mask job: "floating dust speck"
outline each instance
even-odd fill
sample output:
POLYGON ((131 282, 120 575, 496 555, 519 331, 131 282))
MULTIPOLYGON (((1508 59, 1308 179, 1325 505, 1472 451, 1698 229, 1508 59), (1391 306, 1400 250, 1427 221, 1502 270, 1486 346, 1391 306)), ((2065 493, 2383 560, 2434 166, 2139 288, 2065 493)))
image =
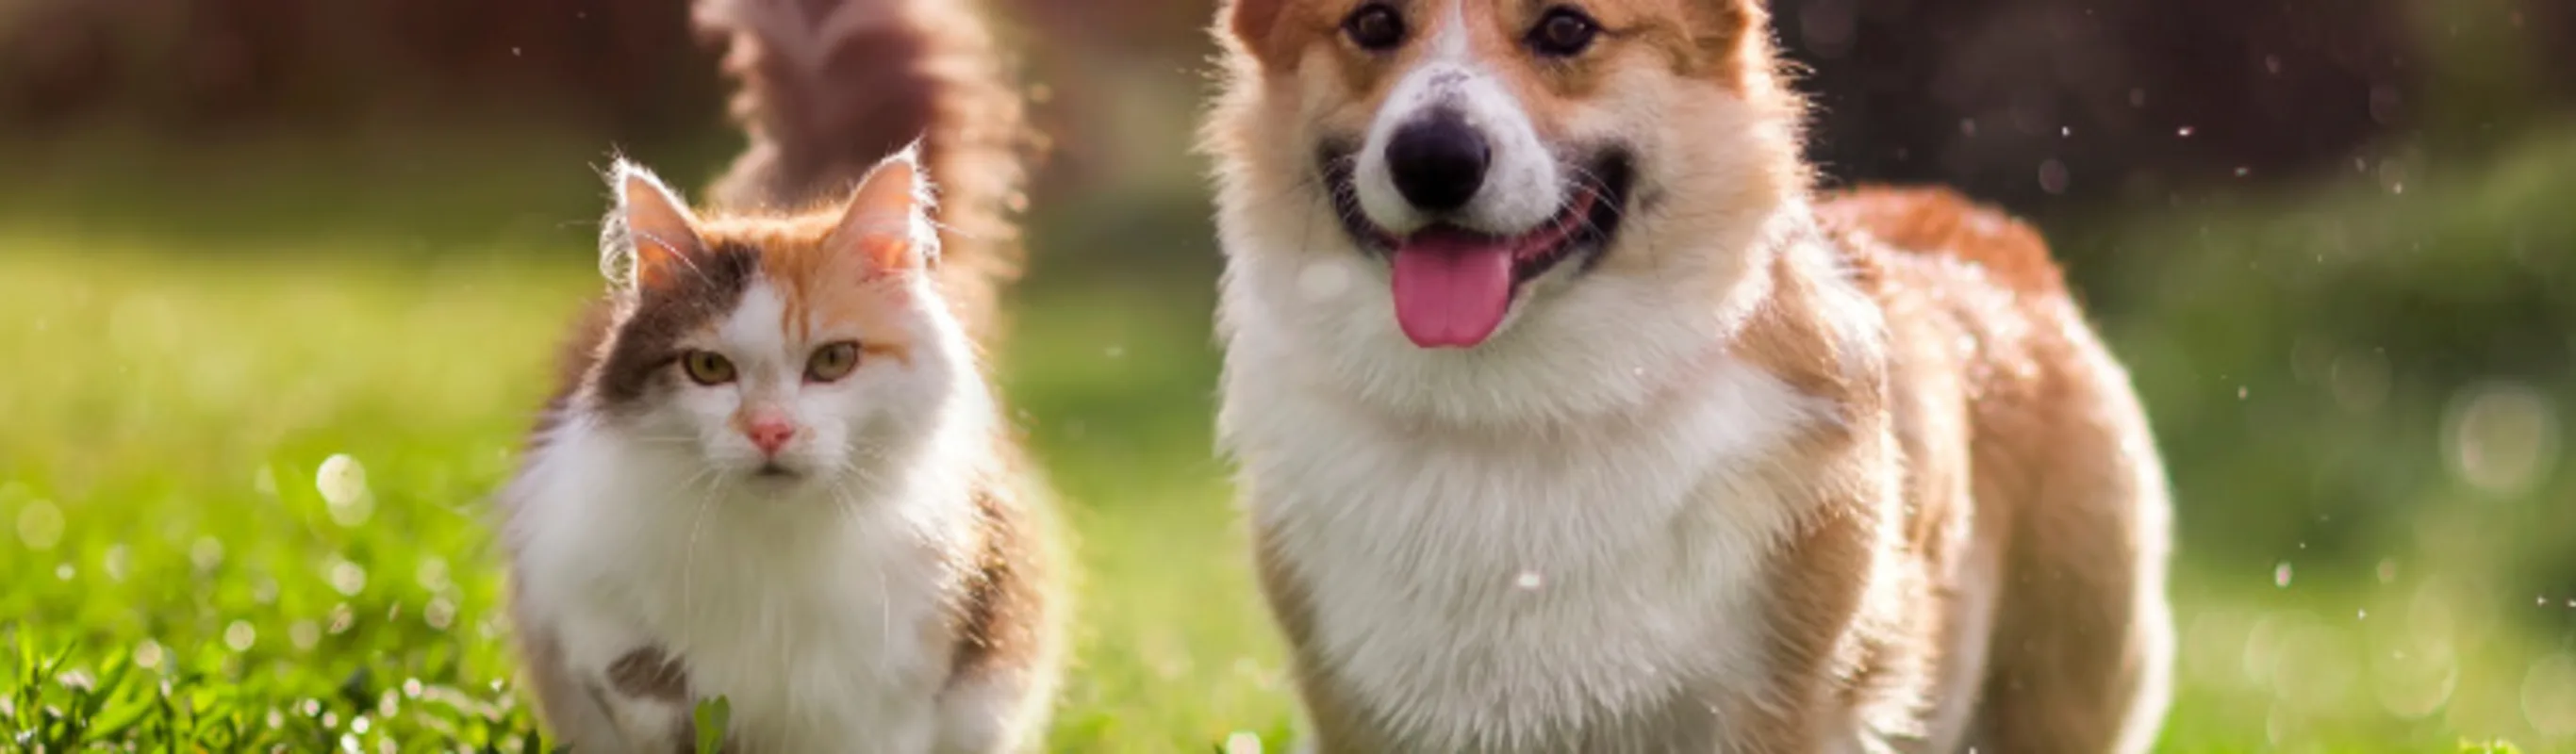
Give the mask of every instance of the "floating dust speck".
POLYGON ((346 454, 334 454, 323 461, 316 473, 316 487, 325 500, 331 517, 335 522, 345 527, 353 527, 363 524, 371 515, 373 502, 363 466, 354 458, 346 454))
POLYGON ((1227 736, 1223 748, 1225 754, 1259 754, 1264 750, 1260 740, 1255 734, 1245 731, 1237 731, 1227 736))
POLYGON ((2481 491, 2504 496, 2520 493, 2547 476, 2555 462, 2559 438, 2554 407, 2548 397, 2529 387, 2515 383, 2493 382, 2465 389, 2453 399, 2446 413, 2443 435, 2446 463, 2457 477, 2481 491))
POLYGON ((77 569, 72 563, 62 563, 57 565, 54 574, 58 580, 67 582, 73 580, 77 575, 77 569))
POLYGON ((2285 588, 2291 584, 2293 574, 2291 563, 2284 561, 2276 565, 2273 574, 2273 579, 2276 587, 2285 588))
POLYGON ((60 542, 65 528, 65 520, 60 510, 48 500, 34 500, 21 509, 16 519, 17 534, 22 543, 32 550, 41 552, 50 550, 60 542))
POLYGON ((2041 162, 2038 170, 2038 183, 2045 192, 2052 195, 2062 195, 2068 190, 2071 179, 2071 171, 2063 161, 2053 158, 2041 162))
POLYGON ((2195 132, 2195 128, 2187 125, 2178 128, 2176 133, 2178 138, 2189 138, 2193 136, 2195 132))
POLYGON ((310 620, 299 620, 290 625, 288 633, 291 644, 298 650, 309 650, 318 644, 321 636, 321 630, 318 624, 310 620))
POLYGON ((2391 584, 2397 579, 2397 566, 2392 560, 2384 559, 2377 564, 2376 571, 2376 577, 2381 584, 2391 584))
POLYGON ((2576 736, 2576 657, 2561 653, 2548 656, 2536 662, 2528 669, 2520 689, 2521 706, 2528 723, 2537 731, 2549 738, 2576 736))
POLYGON ((1514 582, 1516 588, 1525 591, 1535 591, 1541 589, 1544 585, 1544 577, 1535 570, 1524 570, 1517 575, 1514 582))
POLYGON ((354 596, 365 588, 367 575, 363 567, 345 560, 339 560, 330 568, 329 579, 334 590, 345 596, 354 596))
POLYGON ((225 630, 223 638, 225 645, 235 652, 246 652, 256 643, 256 629, 247 621, 234 620, 225 630))
POLYGON ((110 547, 103 556, 102 565, 104 573, 113 581, 122 582, 128 573, 130 556, 127 547, 121 543, 110 547))
POLYGON ((252 483, 254 491, 262 497, 273 500, 277 498, 279 490, 273 466, 263 464, 253 475, 252 483))

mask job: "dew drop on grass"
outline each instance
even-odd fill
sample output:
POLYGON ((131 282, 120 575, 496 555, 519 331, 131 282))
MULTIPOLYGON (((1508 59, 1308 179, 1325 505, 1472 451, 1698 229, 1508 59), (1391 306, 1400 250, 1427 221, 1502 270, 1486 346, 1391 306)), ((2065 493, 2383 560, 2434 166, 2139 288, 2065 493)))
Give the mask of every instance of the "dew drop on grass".
POLYGON ((1243 731, 1238 731, 1229 735, 1226 739, 1223 746, 1224 754, 1260 754, 1263 749, 1260 739, 1252 733, 1243 731))
POLYGON ((65 522, 60 510, 48 500, 34 500, 20 510, 16 520, 17 533, 23 544, 33 551, 48 551, 58 544, 63 534, 65 522))
POLYGON ((148 669, 157 669, 164 658, 164 650, 157 642, 150 639, 146 639, 137 645, 132 654, 133 661, 136 666, 148 669))
POLYGON ((211 571, 220 565, 224 556, 224 547, 220 541, 210 536, 203 536, 195 540, 190 546, 189 557, 192 565, 199 571, 211 571))
POLYGON ((430 556, 423 559, 416 570, 415 577, 420 587, 431 592, 442 592, 447 590, 451 585, 448 565, 444 559, 437 556, 430 556))
POLYGON ((435 630, 446 631, 453 625, 456 608, 446 597, 433 597, 422 610, 425 623, 435 630))
POLYGON ((355 527, 364 523, 372 514, 372 499, 363 466, 354 458, 346 454, 334 454, 324 460, 317 471, 316 486, 326 503, 333 521, 345 527, 355 527))
POLYGON ((245 652, 253 646, 256 640, 256 630, 248 621, 234 620, 226 629, 223 637, 226 646, 236 652, 245 652))
POLYGON ((291 624, 289 628, 289 638, 292 645, 299 650, 309 650, 319 643, 321 632, 319 625, 310 620, 300 620, 291 624))
POLYGON ((129 555, 127 547, 121 543, 110 547, 103 557, 103 570, 111 580, 121 582, 126 578, 129 566, 129 555))
POLYGON ((329 576, 333 589, 345 596, 354 596, 365 588, 367 575, 364 569, 356 564, 342 559, 331 567, 329 576))

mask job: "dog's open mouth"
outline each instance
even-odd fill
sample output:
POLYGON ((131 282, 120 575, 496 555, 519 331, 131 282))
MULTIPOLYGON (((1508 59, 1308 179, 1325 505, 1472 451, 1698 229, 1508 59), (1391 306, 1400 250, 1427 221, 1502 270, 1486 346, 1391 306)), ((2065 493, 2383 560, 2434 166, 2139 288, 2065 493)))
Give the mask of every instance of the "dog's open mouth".
POLYGON ((1347 230, 1362 247, 1389 256, 1395 309, 1399 326, 1411 341, 1423 348, 1474 347, 1489 339, 1499 328, 1527 283, 1572 260, 1589 266, 1608 245, 1621 219, 1631 174, 1626 158, 1614 153, 1572 173, 1580 177, 1566 192, 1568 198, 1555 216, 1515 235, 1494 235, 1439 222, 1399 237, 1376 226, 1361 212, 1351 183, 1348 157, 1327 156, 1323 165, 1336 208, 1347 230))

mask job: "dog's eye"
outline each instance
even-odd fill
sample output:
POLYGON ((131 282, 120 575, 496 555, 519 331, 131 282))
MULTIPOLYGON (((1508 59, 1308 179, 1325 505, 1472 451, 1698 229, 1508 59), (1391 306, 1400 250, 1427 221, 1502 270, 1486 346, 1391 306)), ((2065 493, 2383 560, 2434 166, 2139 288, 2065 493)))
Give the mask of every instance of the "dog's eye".
POLYGON ((1599 32, 1599 26, 1593 20, 1579 12, 1568 8, 1556 8, 1547 12, 1532 30, 1528 42, 1534 50, 1541 54, 1556 57, 1569 57, 1580 54, 1589 47, 1599 32))
POLYGON ((1382 51, 1393 48, 1402 42, 1406 31, 1401 17, 1393 8, 1381 3, 1369 3, 1355 10, 1342 24, 1343 31, 1354 44, 1367 51, 1382 51))

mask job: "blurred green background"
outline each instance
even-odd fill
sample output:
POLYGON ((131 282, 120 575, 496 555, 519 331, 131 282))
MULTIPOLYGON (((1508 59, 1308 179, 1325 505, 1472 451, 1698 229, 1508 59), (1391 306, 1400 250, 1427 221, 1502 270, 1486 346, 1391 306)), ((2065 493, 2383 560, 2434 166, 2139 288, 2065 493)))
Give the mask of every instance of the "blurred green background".
MULTIPOLYGON (((508 470, 566 316, 598 287, 591 242, 606 194, 594 171, 615 148, 698 186, 741 146, 723 119, 713 48, 690 35, 680 2, 585 0, 7 0, 0 9, 0 540, 0 729, 19 748, 194 742, 207 750, 521 750, 536 742, 512 688, 495 607, 500 583, 484 497, 508 470)), ((1821 99, 1815 154, 1836 180, 1947 181, 2040 220, 2146 398, 2177 489, 2182 688, 2163 751, 2455 751, 2463 740, 2508 739, 2531 751, 2576 751, 2576 471, 2567 463, 2576 386, 2576 106, 2576 6, 2554 0, 2102 0, 1779 0, 1780 37, 1821 99)), ((1003 355, 1006 389, 1068 503, 1085 572, 1080 658, 1051 742, 1058 751, 1180 751, 1284 743, 1294 714, 1275 638, 1252 592, 1222 464, 1209 450, 1216 352, 1207 330, 1217 269, 1202 164, 1186 151, 1207 74, 1204 0, 996 1, 1053 150, 1029 199, 1033 269, 1012 300, 1020 325, 1003 355)))

